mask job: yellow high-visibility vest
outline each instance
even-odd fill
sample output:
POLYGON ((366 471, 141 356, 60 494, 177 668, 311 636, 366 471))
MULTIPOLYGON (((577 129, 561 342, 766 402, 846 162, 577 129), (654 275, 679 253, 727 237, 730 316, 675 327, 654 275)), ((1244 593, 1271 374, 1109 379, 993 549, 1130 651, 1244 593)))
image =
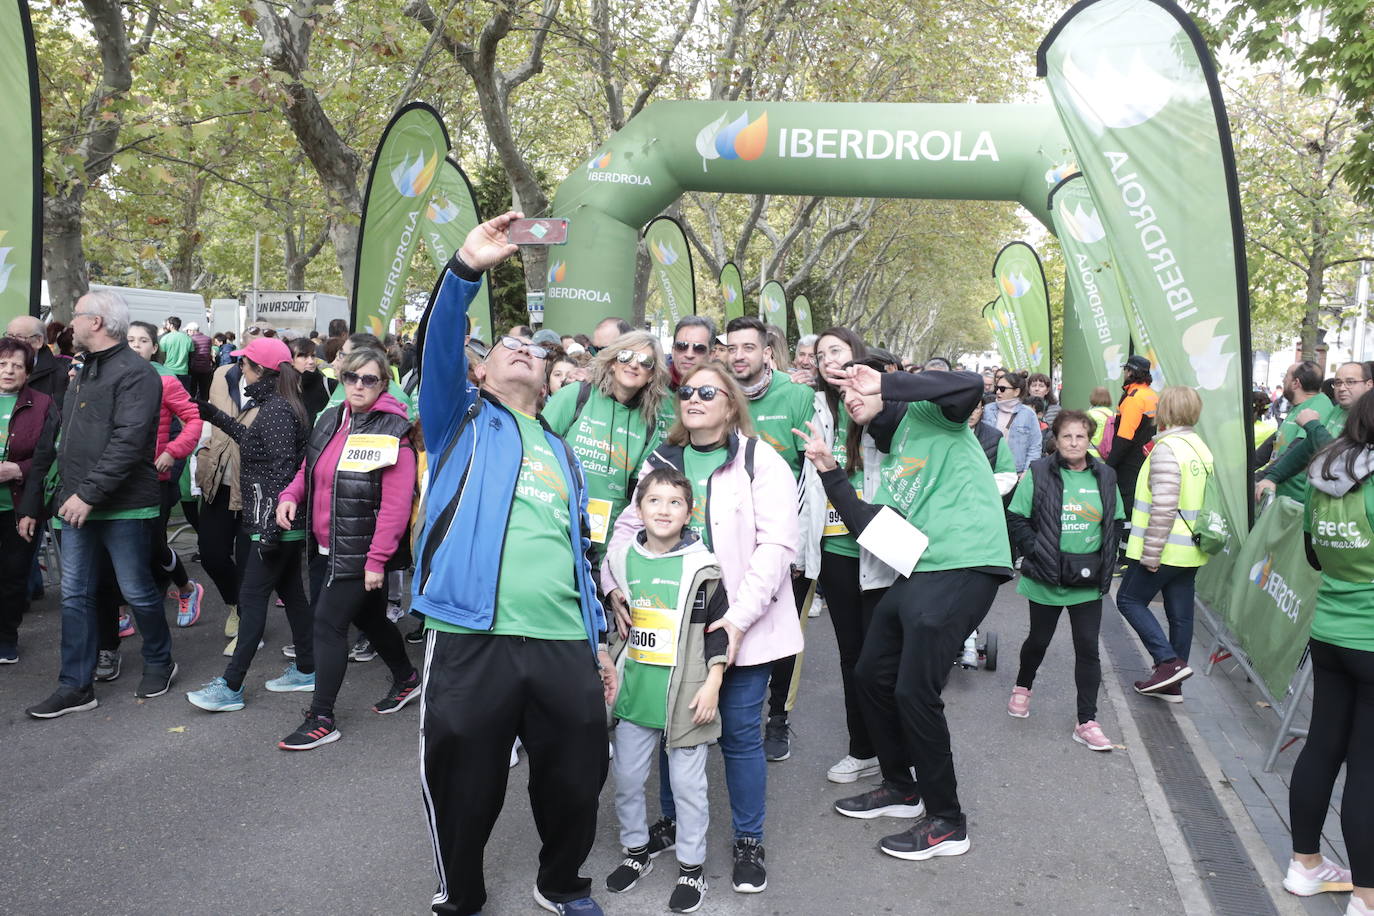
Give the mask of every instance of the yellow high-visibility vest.
MULTIPOLYGON (((1178 507, 1161 556, 1161 565, 1180 567, 1199 567, 1206 564, 1208 557, 1192 540, 1192 527, 1196 526, 1204 498, 1207 475, 1213 471, 1213 455, 1195 432, 1181 432, 1162 435, 1155 443, 1167 442, 1180 468, 1180 486, 1178 507)), ((1153 449, 1140 470, 1131 516, 1131 526, 1127 547, 1127 558, 1138 560, 1142 557, 1145 532, 1149 525, 1153 500, 1149 482, 1151 464, 1154 454, 1153 449)))

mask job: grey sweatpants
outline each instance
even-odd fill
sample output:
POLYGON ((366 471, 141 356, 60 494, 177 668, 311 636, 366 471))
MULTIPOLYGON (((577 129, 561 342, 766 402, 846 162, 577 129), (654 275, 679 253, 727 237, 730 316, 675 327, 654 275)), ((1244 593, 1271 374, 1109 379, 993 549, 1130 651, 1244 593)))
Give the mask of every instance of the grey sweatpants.
MULTIPOLYGON (((621 842, 627 849, 644 846, 649 839, 646 807, 645 784, 651 766, 656 761, 664 732, 621 720, 616 726, 613 766, 616 788, 616 812, 621 825, 621 842)), ((680 865, 694 867, 704 863, 709 815, 706 768, 709 745, 703 744, 691 747, 668 749, 669 777, 677 812, 676 854, 680 865)))

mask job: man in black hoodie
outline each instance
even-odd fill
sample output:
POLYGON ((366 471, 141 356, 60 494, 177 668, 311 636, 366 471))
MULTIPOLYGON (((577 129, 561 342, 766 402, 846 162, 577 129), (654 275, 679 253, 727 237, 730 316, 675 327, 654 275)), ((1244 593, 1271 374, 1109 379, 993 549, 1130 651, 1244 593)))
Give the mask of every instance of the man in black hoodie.
POLYGON ((150 569, 148 524, 157 525, 160 493, 154 459, 162 386, 156 370, 126 345, 130 311, 120 295, 100 290, 78 299, 72 323, 76 345, 87 354, 82 369, 67 391, 58 461, 63 479, 56 499, 62 524, 62 638, 59 689, 46 700, 25 710, 33 718, 52 718, 98 706, 92 686, 98 644, 95 593, 102 553, 108 552, 122 593, 134 614, 143 643, 144 673, 135 696, 154 697, 166 693, 176 673, 162 597, 150 569))

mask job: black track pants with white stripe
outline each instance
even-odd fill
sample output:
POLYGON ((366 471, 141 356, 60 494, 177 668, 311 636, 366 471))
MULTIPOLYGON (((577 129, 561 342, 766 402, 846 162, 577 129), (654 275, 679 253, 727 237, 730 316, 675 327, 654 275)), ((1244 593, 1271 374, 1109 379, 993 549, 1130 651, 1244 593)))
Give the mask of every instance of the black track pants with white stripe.
MULTIPOLYGON (((484 848, 505 801, 510 751, 517 735, 528 753, 530 806, 541 839, 536 886, 548 901, 563 902, 589 896, 591 881, 578 873, 595 840, 598 797, 608 772, 608 742, 605 707, 595 661, 587 641, 560 641, 430 631, 427 635, 421 718, 421 779, 439 879, 433 912, 465 916, 480 911, 487 900, 482 870, 484 848)), ((504 858, 517 868, 531 860, 528 850, 509 850, 504 858)))

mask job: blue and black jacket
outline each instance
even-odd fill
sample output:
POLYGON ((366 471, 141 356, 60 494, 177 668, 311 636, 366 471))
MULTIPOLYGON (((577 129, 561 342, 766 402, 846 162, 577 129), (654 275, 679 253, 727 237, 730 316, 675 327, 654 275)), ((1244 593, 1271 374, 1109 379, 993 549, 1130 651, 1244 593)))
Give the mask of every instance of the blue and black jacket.
MULTIPOLYGON (((412 610, 434 619, 477 630, 492 629, 495 620, 502 553, 524 448, 514 413, 469 382, 464 344, 466 311, 483 280, 455 255, 449 264, 427 316, 418 404, 425 445, 430 461, 415 554, 412 610)), ((575 568, 568 571, 577 581, 584 626, 593 652, 604 639, 606 620, 594 586, 587 552, 590 545, 586 488, 579 462, 566 444, 540 419, 547 439, 569 485, 570 539, 575 568)))

